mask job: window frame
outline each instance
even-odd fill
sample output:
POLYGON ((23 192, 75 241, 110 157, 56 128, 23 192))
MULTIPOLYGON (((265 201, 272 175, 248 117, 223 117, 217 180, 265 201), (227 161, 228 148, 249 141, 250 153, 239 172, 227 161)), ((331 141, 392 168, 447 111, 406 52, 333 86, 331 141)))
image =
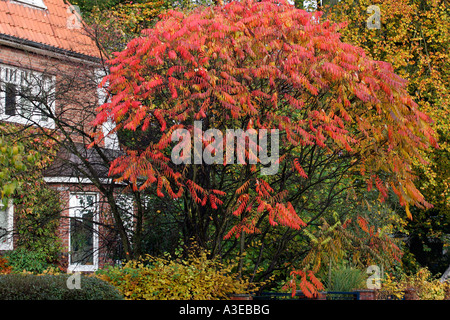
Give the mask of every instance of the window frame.
POLYGON ((5 210, 3 203, 0 202, 0 211, 2 211, 6 213, 7 217, 7 232, 6 241, 0 241, 0 251, 10 251, 14 249, 13 237, 14 219, 14 206, 12 200, 10 200, 5 210))
POLYGON ((54 120, 45 116, 40 112, 36 112, 36 107, 29 111, 32 115, 29 117, 23 116, 24 107, 27 103, 32 106, 34 104, 21 94, 29 89, 29 95, 33 97, 34 93, 37 97, 41 90, 44 90, 47 96, 51 99, 49 107, 51 112, 55 113, 55 92, 56 76, 47 74, 33 70, 26 69, 0 63, 0 121, 12 122, 27 125, 32 125, 37 124, 43 127, 51 129, 55 128, 54 120), (14 97, 14 115, 7 114, 8 110, 7 101, 7 86, 14 87, 15 92, 14 97), (26 80, 26 85, 23 84, 26 80))
POLYGON ((134 215, 135 205, 134 198, 128 194, 120 193, 115 196, 115 202, 118 209, 120 218, 121 218, 128 237, 132 240, 132 233, 135 232, 135 213, 134 215))
MULTIPOLYGON (((116 124, 112 118, 108 118, 106 122, 102 124, 102 132, 104 136, 104 145, 106 149, 116 150, 120 150, 118 136, 116 132, 111 132, 116 128, 116 124)), ((108 83, 103 86, 100 85, 104 77, 107 75, 103 69, 95 69, 95 76, 97 84, 97 89, 98 105, 100 106, 111 101, 108 95, 107 91, 108 83)))
POLYGON ((13 2, 18 2, 16 3, 25 4, 34 7, 46 10, 47 8, 43 0, 13 0, 13 2))
POLYGON ((71 192, 69 195, 69 214, 68 237, 68 272, 92 272, 98 270, 99 260, 99 253, 98 255, 99 247, 98 223, 99 217, 99 193, 95 192, 71 192), (72 219, 76 219, 76 209, 80 207, 77 202, 77 196, 88 196, 95 196, 94 204, 93 225, 93 230, 92 234, 93 240, 92 252, 93 256, 93 265, 84 265, 77 263, 71 263, 72 233, 71 227, 71 223, 72 219))

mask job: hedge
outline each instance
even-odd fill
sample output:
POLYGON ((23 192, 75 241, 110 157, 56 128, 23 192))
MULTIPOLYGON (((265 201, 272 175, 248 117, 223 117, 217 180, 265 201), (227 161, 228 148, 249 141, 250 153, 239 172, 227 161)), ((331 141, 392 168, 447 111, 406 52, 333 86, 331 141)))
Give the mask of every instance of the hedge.
POLYGON ((115 287, 108 283, 96 277, 80 275, 80 289, 75 288, 69 289, 67 282, 70 275, 65 274, 59 275, 43 275, 21 274, 10 274, 6 275, 0 275, 0 300, 121 300, 124 298, 115 287))

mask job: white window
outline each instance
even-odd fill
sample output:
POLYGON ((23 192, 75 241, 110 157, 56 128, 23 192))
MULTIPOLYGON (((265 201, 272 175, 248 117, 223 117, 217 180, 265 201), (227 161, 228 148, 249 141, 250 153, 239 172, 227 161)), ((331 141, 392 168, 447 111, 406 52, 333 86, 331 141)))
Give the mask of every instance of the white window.
POLYGON ((12 235, 13 231, 13 206, 11 201, 6 208, 0 201, 0 250, 13 250, 13 239, 12 235))
MULTIPOLYGON (((117 133, 111 132, 116 126, 112 119, 107 119, 109 120, 102 125, 102 131, 104 136, 104 140, 105 148, 115 150, 119 150, 119 143, 117 133)), ((107 96, 107 92, 105 87, 98 86, 97 89, 98 100, 98 104, 101 105, 109 101, 107 96)), ((103 79, 106 75, 103 69, 97 69, 95 73, 98 85, 100 84, 103 79)))
POLYGON ((69 272, 95 271, 98 267, 98 195, 95 193, 78 193, 70 195, 70 205, 69 214, 70 220, 69 231, 69 272))
POLYGON ((109 120, 102 125, 102 129, 104 136, 104 142, 105 148, 115 150, 119 150, 119 146, 117 133, 114 132, 112 133, 109 132, 115 128, 115 124, 111 119, 107 119, 109 120))
POLYGON ((14 0, 14 2, 17 2, 25 4, 42 9, 47 9, 46 5, 44 4, 43 0, 14 0))
POLYGON ((117 205, 120 217, 121 218, 123 223, 129 239, 131 239, 134 228, 134 204, 133 197, 129 195, 124 194, 120 194, 116 196, 116 205, 117 205))
POLYGON ((24 124, 37 124, 49 128, 54 128, 54 121, 47 116, 50 114, 54 114, 55 106, 54 96, 55 76, 49 76, 39 72, 14 67, 0 64, 0 120, 24 124))

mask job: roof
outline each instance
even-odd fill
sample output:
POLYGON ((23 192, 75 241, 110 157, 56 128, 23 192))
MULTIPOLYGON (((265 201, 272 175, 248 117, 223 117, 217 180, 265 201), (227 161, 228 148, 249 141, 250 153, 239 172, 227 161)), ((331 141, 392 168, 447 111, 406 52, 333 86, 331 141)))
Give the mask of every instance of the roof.
POLYGON ((76 150, 70 150, 64 147, 61 147, 57 154, 53 163, 44 172, 44 177, 48 178, 59 177, 57 178, 65 177, 88 178, 90 175, 85 175, 81 172, 89 172, 87 167, 83 162, 81 158, 89 162, 90 166, 95 172, 96 177, 100 179, 105 179, 110 178, 109 175, 110 162, 117 158, 121 153, 121 151, 99 147, 100 151, 107 160, 104 159, 95 148, 87 149, 83 143, 76 143, 75 146, 76 150))
POLYGON ((6 37, 10 40, 34 45, 38 44, 45 49, 50 50, 58 50, 85 56, 97 58, 99 55, 95 42, 88 36, 76 13, 71 10, 71 5, 62 0, 43 0, 46 9, 11 0, 0 0, 0 36, 6 37))

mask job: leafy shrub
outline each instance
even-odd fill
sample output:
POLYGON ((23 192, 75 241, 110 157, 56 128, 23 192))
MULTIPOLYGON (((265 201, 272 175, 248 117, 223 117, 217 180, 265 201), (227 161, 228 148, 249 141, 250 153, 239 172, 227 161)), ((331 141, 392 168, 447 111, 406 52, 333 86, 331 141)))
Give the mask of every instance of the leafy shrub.
POLYGON ((0 274, 7 274, 11 273, 12 269, 8 262, 8 260, 4 257, 0 256, 0 274))
POLYGON ((441 282, 435 277, 433 277, 432 273, 426 268, 422 268, 415 274, 405 278, 404 281, 408 287, 412 287, 416 289, 418 293, 420 300, 444 300, 446 293, 446 289, 447 284, 441 282))
POLYGON ((67 285, 67 281, 70 275, 66 274, 56 275, 42 275, 20 274, 10 274, 8 275, 0 275, 0 299, 5 300, 119 300, 124 298, 113 286, 102 280, 92 276, 86 276, 80 275, 80 279, 81 289, 69 289, 67 285))
POLYGON ((169 256, 165 258, 159 258, 148 255, 139 260, 131 261, 120 267, 110 267, 97 271, 96 275, 100 278, 109 282, 119 289, 126 299, 133 300, 207 300, 225 299, 232 294, 246 294, 252 289, 247 280, 239 279, 231 272, 232 266, 224 266, 216 260, 207 259, 207 252, 202 250, 199 254, 190 253, 185 261, 181 258, 173 259, 169 256))
POLYGON ((14 246, 18 248, 23 248, 29 251, 37 251, 45 253, 47 262, 56 262, 61 252, 61 242, 57 233, 62 201, 57 191, 50 188, 43 178, 43 170, 53 162, 57 153, 58 143, 52 138, 46 138, 39 134, 40 130, 31 126, 26 128, 19 128, 16 124, 0 123, 0 136, 2 136, 3 144, 7 146, 14 146, 7 158, 11 156, 17 161, 3 161, 1 165, 0 174, 4 173, 3 181, 9 182, 4 186, 15 186, 14 190, 8 188, 7 193, 1 197, 3 201, 14 200, 14 217, 15 221, 14 230, 16 236, 14 246))
POLYGON ((404 291, 409 288, 413 288, 416 289, 418 296, 420 300, 442 300, 446 297, 446 293, 450 286, 448 283, 442 283, 435 277, 432 274, 427 268, 420 268, 415 274, 409 275, 404 274, 396 279, 388 274, 383 280, 382 278, 382 286, 380 292, 382 298, 390 297, 396 299, 402 299, 404 296, 404 291))
POLYGON ((44 253, 48 262, 55 263, 58 259, 62 251, 61 239, 58 235, 58 228, 60 219, 61 205, 61 199, 59 195, 56 191, 49 188, 41 178, 37 178, 30 181, 24 182, 23 186, 26 191, 17 196, 14 202, 14 213, 17 220, 15 227, 18 235, 15 247, 25 249, 28 251, 40 252, 44 253))
POLYGON ((38 274, 49 268, 51 264, 47 262, 47 257, 45 253, 36 251, 29 251, 23 248, 18 248, 12 251, 11 251, 4 254, 8 261, 8 265, 12 268, 12 272, 18 273, 24 271, 33 273, 38 274))
POLYGON ((404 282, 402 281, 397 281, 394 276, 388 274, 383 278, 381 280, 381 287, 378 293, 378 295, 379 299, 384 300, 393 300, 391 299, 399 300, 403 299, 405 294, 406 286, 404 282))

